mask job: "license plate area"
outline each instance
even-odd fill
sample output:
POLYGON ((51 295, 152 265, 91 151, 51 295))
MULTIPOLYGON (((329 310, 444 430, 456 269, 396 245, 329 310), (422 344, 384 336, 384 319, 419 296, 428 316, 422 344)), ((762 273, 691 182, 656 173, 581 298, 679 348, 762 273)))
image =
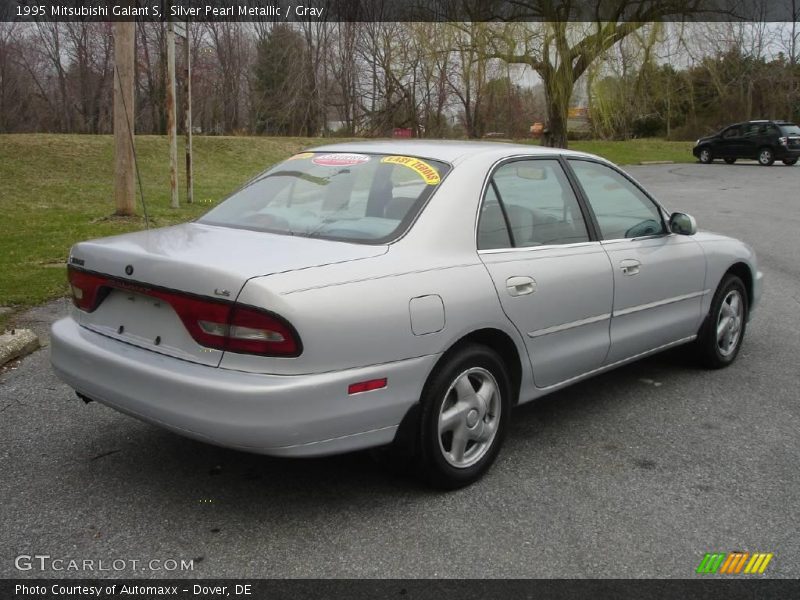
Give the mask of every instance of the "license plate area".
POLYGON ((94 312, 82 316, 82 324, 88 328, 102 334, 152 351, 186 360, 214 366, 218 365, 223 353, 218 350, 199 345, 188 332, 183 323, 169 303, 147 295, 120 289, 112 289, 108 296, 94 312))

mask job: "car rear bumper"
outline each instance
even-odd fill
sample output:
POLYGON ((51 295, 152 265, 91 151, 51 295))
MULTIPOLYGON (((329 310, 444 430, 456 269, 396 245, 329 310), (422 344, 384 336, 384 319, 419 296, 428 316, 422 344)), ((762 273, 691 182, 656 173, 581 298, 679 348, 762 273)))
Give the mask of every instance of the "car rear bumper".
POLYGON ((796 159, 800 158, 800 149, 779 147, 776 151, 775 155, 776 159, 782 160, 787 159, 796 159))
POLYGON ((391 443, 404 414, 418 401, 424 382, 438 357, 431 355, 386 364, 321 374, 286 376, 246 373, 201 365, 154 353, 101 335, 80 326, 70 317, 53 324, 51 342, 51 361, 57 376, 81 394, 130 415, 202 441, 258 453, 283 456, 309 456, 331 454, 391 443), (387 388, 353 395, 348 394, 348 384, 386 377, 387 388))

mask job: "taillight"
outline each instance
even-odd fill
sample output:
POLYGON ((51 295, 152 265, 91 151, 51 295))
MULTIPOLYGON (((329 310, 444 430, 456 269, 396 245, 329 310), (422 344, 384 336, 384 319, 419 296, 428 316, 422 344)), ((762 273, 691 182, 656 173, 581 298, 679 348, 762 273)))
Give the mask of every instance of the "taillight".
POLYGON ((292 327, 276 316, 256 308, 224 304, 229 309, 226 314, 216 310, 194 310, 183 312, 173 305, 195 340, 206 346, 232 352, 272 356, 299 356, 300 346, 298 338, 292 327))
POLYGON ((296 356, 300 354, 300 345, 296 334, 288 324, 275 316, 255 308, 240 306, 234 306, 231 316, 227 350, 235 352, 289 356, 296 356))
POLYGON ((203 346, 231 352, 271 356, 295 357, 300 355, 302 348, 299 338, 291 325, 280 317, 262 309, 230 303, 160 288, 156 288, 82 271, 69 267, 68 275, 74 305, 87 312, 94 311, 111 289, 115 288, 157 298, 170 304, 194 340, 203 346))
POLYGON ((103 287, 106 282, 106 278, 98 275, 77 270, 68 266, 68 279, 70 287, 73 304, 78 308, 87 312, 91 312, 95 310, 107 293, 107 289, 103 287))
POLYGON ((194 340, 203 346, 221 350, 225 350, 227 325, 232 305, 226 302, 216 302, 178 293, 159 290, 149 290, 142 293, 156 297, 170 304, 175 311, 194 340))

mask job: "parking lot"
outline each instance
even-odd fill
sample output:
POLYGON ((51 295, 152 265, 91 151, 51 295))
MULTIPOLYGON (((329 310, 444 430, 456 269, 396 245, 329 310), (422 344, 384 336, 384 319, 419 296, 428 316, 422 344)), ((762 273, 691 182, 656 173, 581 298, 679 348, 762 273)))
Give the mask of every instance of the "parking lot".
MULTIPOLYGON (((669 208, 694 214, 700 227, 739 237, 756 248, 765 277, 764 295, 737 362, 729 369, 711 372, 692 367, 681 348, 582 383, 517 410, 504 449, 490 474, 471 488, 441 494, 373 462, 367 453, 306 460, 273 459, 205 445, 139 422, 96 403, 85 405, 50 372, 47 350, 37 352, 0 376, 0 577, 190 576, 201 577, 436 577, 492 578, 533 577, 692 577, 705 552, 774 552, 767 577, 800 577, 800 538, 798 534, 800 432, 800 279, 799 167, 737 165, 661 165, 627 169, 669 208), (15 556, 38 554, 68 560, 126 560, 125 569, 97 572, 15 569, 15 556), (193 571, 139 570, 152 560, 193 560, 193 571)), ((28 315, 40 330, 66 307, 66 302, 58 302, 28 315)))

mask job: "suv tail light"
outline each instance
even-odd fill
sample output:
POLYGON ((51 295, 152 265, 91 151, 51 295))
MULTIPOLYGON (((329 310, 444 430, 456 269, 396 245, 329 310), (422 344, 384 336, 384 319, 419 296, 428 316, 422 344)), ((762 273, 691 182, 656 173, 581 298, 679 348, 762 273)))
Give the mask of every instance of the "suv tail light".
POLYGON ((136 284, 123 280, 79 270, 69 265, 68 274, 74 306, 87 312, 94 311, 111 290, 115 288, 154 297, 169 303, 175 311, 194 340, 203 346, 231 352, 269 356, 296 357, 302 353, 302 345, 298 335, 292 326, 281 317, 265 310, 171 290, 136 284))

